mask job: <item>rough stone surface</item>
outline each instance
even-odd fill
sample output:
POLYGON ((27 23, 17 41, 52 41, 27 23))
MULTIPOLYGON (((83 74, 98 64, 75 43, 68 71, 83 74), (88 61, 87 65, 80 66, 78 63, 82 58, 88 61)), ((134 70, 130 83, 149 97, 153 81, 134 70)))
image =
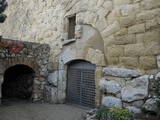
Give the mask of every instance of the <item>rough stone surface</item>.
POLYGON ((135 77, 139 76, 139 72, 135 70, 120 68, 110 68, 106 67, 104 68, 103 69, 103 74, 112 76, 125 77, 135 77))
POLYGON ((48 82, 53 85, 56 86, 58 85, 58 71, 56 71, 48 75, 48 82))
POLYGON ((139 108, 144 104, 144 101, 143 100, 140 100, 132 102, 132 105, 139 108))
POLYGON ((141 109, 137 108, 133 106, 130 106, 126 107, 126 108, 133 113, 138 114, 142 113, 141 112, 141 109))
POLYGON ((157 56, 157 63, 159 69, 160 67, 160 56, 157 56))
POLYGON ((110 107, 115 106, 122 107, 122 103, 121 99, 120 99, 114 97, 108 96, 110 97, 104 97, 102 101, 102 105, 104 105, 110 107))
POLYGON ((160 79, 160 72, 156 74, 155 79, 156 80, 160 79))
POLYGON ((100 80, 99 85, 99 89, 103 91, 104 93, 108 93, 115 94, 119 92, 120 92, 121 88, 121 87, 116 81, 110 80, 112 81, 106 81, 105 79, 101 79, 103 80, 100 80))
POLYGON ((142 107, 143 107, 148 111, 152 111, 156 112, 157 107, 156 104, 156 100, 153 98, 149 98, 151 99, 148 99, 142 107))
MULTIPOLYGON (((43 1, 32 0, 8 1, 9 6, 4 13, 8 16, 4 24, 0 24, 0 34, 2 34, 4 38, 16 39, 17 40, 49 44, 51 48, 50 52, 47 52, 41 56, 41 52, 24 51, 28 57, 33 58, 33 60, 38 61, 38 65, 42 66, 40 73, 41 76, 46 76, 47 61, 50 70, 57 70, 59 65, 62 61, 64 66, 70 62, 77 59, 86 60, 98 66, 105 66, 126 68, 139 69, 143 71, 143 74, 148 74, 157 73, 160 65, 156 57, 160 55, 160 43, 159 45, 160 31, 159 27, 160 21, 160 4, 159 0, 85 0, 41 0, 43 1), (75 40, 64 44, 64 39, 67 40, 69 33, 69 18, 75 14, 76 19, 75 40), (49 56, 49 61, 45 59, 42 61, 36 56, 38 55, 44 58, 49 56), (91 29, 86 28, 87 24, 91 29)), ((137 71, 129 70, 115 70, 115 73, 110 69, 108 74, 112 76, 125 77, 138 77, 137 71)), ((19 54, 8 54, 5 56, 15 57, 19 56, 19 54)), ((63 89, 60 95, 64 96, 65 90, 63 89)), ((65 80, 66 76, 58 78, 65 80)), ((0 72, 4 72, 4 69, 0 68, 0 72)), ((60 85, 61 89, 65 82, 60 85)), ((129 80, 125 82, 129 85, 129 80)), ((4 57, 5 53, 0 55, 4 57)), ((35 45, 33 48, 36 49, 35 45)))
POLYGON ((148 85, 149 83, 148 78, 149 76, 147 75, 143 75, 145 76, 142 76, 131 81, 130 84, 122 88, 121 93, 123 102, 124 101, 131 102, 135 100, 138 100, 143 99, 148 96, 148 85))
MULTIPOLYGON (((0 55, 1 54, 5 55, 0 58, 4 60, 2 62, 0 59, 0 68, 1 70, 1 65, 3 65, 3 69, 4 69, 2 74, 4 74, 4 70, 5 70, 18 64, 19 65, 24 65, 30 68, 34 75, 27 75, 27 78, 24 73, 24 75, 19 75, 14 79, 20 79, 20 80, 24 79, 24 80, 20 85, 17 81, 17 83, 13 83, 12 86, 13 88, 10 91, 13 95, 13 97, 15 93, 15 97, 16 97, 16 93, 21 90, 25 93, 24 91, 29 91, 32 93, 32 97, 34 101, 36 101, 42 99, 43 93, 44 82, 46 82, 47 73, 47 64, 48 64, 50 48, 49 45, 32 42, 27 42, 15 40, 8 39, 4 39, 4 41, 8 43, 10 42, 14 42, 19 43, 23 45, 23 49, 21 51, 14 53, 13 51, 13 53, 9 50, 5 49, 2 51, 0 51, 0 55), (29 84, 30 82, 28 81, 32 80, 34 84, 32 90, 30 87, 33 86, 29 84), (29 87, 24 87, 22 83, 26 81, 25 86, 28 84, 29 87), (22 87, 14 87, 13 86, 18 84, 22 87), (25 80, 26 77, 27 80, 25 80), (33 91, 30 91, 31 90, 33 91)), ((0 81, 0 85, 2 84, 3 80, 3 76, 1 76, 0 81)), ((23 94, 21 94, 23 92, 19 92, 20 94, 17 94, 17 96, 26 96, 23 94)), ((9 89, 5 92, 8 92, 9 93, 9 89)), ((1 89, 0 91, 1 93, 1 89)), ((11 94, 10 96, 12 96, 11 94)))

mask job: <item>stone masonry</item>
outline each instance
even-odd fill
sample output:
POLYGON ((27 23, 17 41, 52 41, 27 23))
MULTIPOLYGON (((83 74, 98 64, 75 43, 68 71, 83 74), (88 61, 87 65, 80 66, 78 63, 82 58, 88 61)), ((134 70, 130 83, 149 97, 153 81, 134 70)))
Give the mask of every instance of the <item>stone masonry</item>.
POLYGON ((53 0, 14 0, 8 1, 9 6, 5 12, 8 17, 4 23, 0 25, 1 26, 0 33, 6 38, 21 40, 25 40, 29 42, 34 42, 44 44, 49 44, 51 49, 49 54, 50 54, 48 65, 48 69, 55 71, 51 73, 52 79, 48 78, 48 82, 46 87, 47 93, 51 96, 47 97, 54 103, 64 103, 65 100, 67 79, 67 67, 69 63, 75 60, 85 60, 90 62, 96 66, 95 76, 96 92, 95 102, 98 107, 101 103, 108 105, 105 101, 109 101, 114 99, 116 105, 123 106, 136 107, 136 110, 146 102, 150 101, 149 96, 151 81, 154 81, 155 76, 160 72, 160 4, 159 0, 53 0), (76 20, 75 31, 75 39, 68 39, 69 29, 69 17, 75 16, 76 20), (129 95, 128 91, 135 91, 129 95), (103 77, 102 73, 105 73, 103 77), (102 91, 103 95, 100 95, 102 91))
POLYGON ((100 80, 99 84, 99 88, 102 93, 103 93, 102 104, 110 107, 113 106, 125 107, 135 113, 141 113, 141 108, 145 108, 148 111, 152 111, 156 112, 156 99, 157 99, 155 95, 155 82, 158 78, 160 73, 159 73, 155 75, 140 75, 142 74, 138 71, 133 70, 129 69, 119 68, 111 68, 105 67, 107 68, 103 68, 103 73, 104 77, 100 80))
MULTIPOLYGON (((32 69, 35 73, 35 77, 33 83, 34 81, 34 89, 32 93, 32 98, 34 101, 43 99, 43 93, 44 85, 46 82, 47 74, 48 76, 47 68, 49 56, 49 52, 50 48, 47 44, 42 44, 30 42, 26 42, 16 41, 17 42, 23 44, 23 46, 24 46, 22 50, 16 53, 9 52, 7 49, 0 49, 0 56, 1 54, 0 63, 0 87, 4 80, 3 78, 4 74, 4 73, 7 69, 15 65, 26 65, 32 69)), ((14 41, 16 40, 8 40, 7 38, 6 42, 14 41)), ((1 86, 0 89, 0 98, 2 97, 1 92, 1 86)))

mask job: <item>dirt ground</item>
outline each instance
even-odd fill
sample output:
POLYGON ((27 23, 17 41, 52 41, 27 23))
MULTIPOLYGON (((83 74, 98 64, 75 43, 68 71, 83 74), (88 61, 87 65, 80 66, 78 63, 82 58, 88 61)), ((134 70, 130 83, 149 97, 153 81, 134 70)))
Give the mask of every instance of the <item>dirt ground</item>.
POLYGON ((87 109, 78 107, 71 105, 64 105, 66 104, 57 105, 46 103, 40 102, 36 102, 38 103, 21 103, 9 105, 7 103, 6 105, 4 104, 0 106, 0 120, 81 120, 85 119, 83 117, 87 109))

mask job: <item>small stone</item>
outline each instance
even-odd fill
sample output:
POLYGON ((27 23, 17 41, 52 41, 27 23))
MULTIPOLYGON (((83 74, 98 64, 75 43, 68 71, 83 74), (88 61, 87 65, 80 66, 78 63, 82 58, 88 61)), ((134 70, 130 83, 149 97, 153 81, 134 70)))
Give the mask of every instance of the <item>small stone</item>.
POLYGON ((104 105, 110 107, 115 106, 122 107, 122 100, 111 96, 107 97, 104 97, 102 101, 102 105, 104 105))

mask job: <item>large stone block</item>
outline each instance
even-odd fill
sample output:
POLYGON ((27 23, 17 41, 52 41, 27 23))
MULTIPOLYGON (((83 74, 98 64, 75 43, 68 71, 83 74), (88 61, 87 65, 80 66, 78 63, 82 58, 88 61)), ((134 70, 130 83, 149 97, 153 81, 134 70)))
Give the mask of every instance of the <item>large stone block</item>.
POLYGON ((117 82, 121 87, 122 89, 125 85, 127 80, 125 78, 119 77, 109 76, 105 76, 105 79, 108 81, 112 80, 117 82))
POLYGON ((130 102, 137 100, 143 99, 147 97, 148 95, 148 86, 149 82, 148 77, 150 76, 146 75, 143 75, 145 76, 142 76, 138 78, 133 79, 127 86, 123 87, 121 91, 122 99, 123 101, 130 102))
POLYGON ((124 51, 124 47, 121 45, 114 45, 110 47, 107 47, 106 51, 105 51, 107 55, 107 57, 115 57, 124 56, 123 51, 124 51))
POLYGON ((152 56, 155 55, 153 56, 158 55, 160 54, 160 46, 159 41, 153 41, 151 42, 146 42, 145 47, 145 55, 150 55, 152 56))
POLYGON ((114 37, 113 35, 106 38, 105 41, 105 46, 118 45, 132 44, 136 42, 136 37, 133 33, 132 35, 128 35, 118 36, 114 37))
POLYGON ((114 6, 118 7, 116 6, 118 6, 130 4, 132 3, 132 0, 113 0, 114 4, 114 6))
POLYGON ((102 94, 98 89, 95 89, 95 95, 96 93, 95 98, 95 103, 96 107, 100 107, 101 106, 102 94))
POLYGON ((110 80, 112 81, 106 81, 104 78, 100 80, 99 85, 99 89, 105 93, 107 93, 116 94, 120 92, 121 88, 121 87, 116 81, 110 80))
POLYGON ((115 39, 114 35, 112 35, 104 39, 105 48, 106 47, 107 47, 111 46, 115 44, 115 39))
POLYGON ((142 7, 147 10, 158 8, 160 7, 160 1, 158 0, 146 0, 142 1, 142 7))
POLYGON ((100 81, 100 80, 102 77, 102 67, 96 67, 95 74, 95 85, 98 90, 98 85, 100 81))
POLYGON ((108 24, 105 18, 100 19, 102 20, 97 20, 95 24, 96 28, 100 31, 104 30, 108 25, 108 24))
POLYGON ((157 109, 156 100, 157 99, 151 98, 149 99, 148 99, 142 107, 146 109, 148 111, 152 111, 156 112, 157 109))
POLYGON ((122 28, 121 30, 115 33, 115 36, 120 36, 127 35, 128 31, 128 28, 122 28))
POLYGON ((158 23, 156 19, 153 19, 146 22, 146 28, 147 30, 151 29, 156 28, 158 27, 158 23))
POLYGON ((138 14, 137 15, 137 22, 142 22, 153 19, 157 17, 160 17, 160 9, 155 9, 151 10, 143 11, 138 14))
POLYGON ((115 21, 119 20, 121 18, 121 14, 120 10, 122 10, 118 7, 119 8, 114 8, 106 17, 106 21, 107 21, 109 25, 113 23, 115 21))
POLYGON ((145 57, 140 57, 139 60, 139 65, 140 69, 147 70, 157 69, 157 65, 155 56, 143 56, 145 57))
POLYGON ((113 68, 105 67, 105 69, 104 67, 102 71, 104 75, 109 76, 107 75, 112 76, 125 77, 136 77, 140 75, 140 73, 138 71, 129 69, 121 68, 113 68))
POLYGON ((132 26, 128 28, 128 34, 134 34, 141 33, 145 32, 145 24, 139 24, 132 26))
POLYGON ((108 65, 117 65, 119 62, 119 58, 117 57, 108 57, 107 59, 108 65))
POLYGON ((155 41, 159 41, 160 35, 159 33, 160 31, 159 29, 154 29, 156 30, 150 31, 145 33, 139 34, 136 35, 137 42, 141 43, 145 43, 155 41))
POLYGON ((144 54, 144 44, 142 43, 138 43, 136 44, 131 44, 125 45, 124 52, 125 56, 143 56, 144 54))
POLYGON ((139 61, 138 57, 120 57, 119 59, 119 63, 123 66, 127 67, 128 68, 137 68, 139 65, 139 61))
POLYGON ((109 97, 104 97, 102 100, 102 105, 104 105, 110 107, 114 106, 121 107, 122 107, 122 103, 121 99, 116 98, 111 96, 107 96, 109 97))
POLYGON ((136 19, 135 15, 132 15, 128 16, 120 18, 119 23, 121 28, 127 27, 135 24, 136 23, 136 19))
POLYGON ((47 79, 49 83, 55 86, 59 85, 58 84, 58 71, 56 71, 54 72, 50 74, 49 74, 47 79))
POLYGON ((160 55, 159 55, 155 58, 157 58, 157 65, 159 69, 160 67, 160 55))
POLYGON ((111 35, 120 30, 120 27, 118 22, 116 21, 115 21, 105 29, 102 31, 102 35, 103 37, 107 37, 111 35))
POLYGON ((132 35, 126 35, 118 37, 116 37, 114 42, 115 42, 116 45, 121 45, 130 44, 134 44, 136 41, 136 37, 133 33, 132 35))
POLYGON ((133 6, 134 8, 133 4, 129 4, 131 5, 123 5, 121 8, 121 10, 122 16, 126 16, 130 15, 134 13, 134 9, 133 6))
MULTIPOLYGON (((109 11, 112 11, 113 9, 113 2, 111 1, 105 1, 103 5, 102 6, 109 11)), ((103 1, 104 0, 102 0, 102 1, 103 1)))

